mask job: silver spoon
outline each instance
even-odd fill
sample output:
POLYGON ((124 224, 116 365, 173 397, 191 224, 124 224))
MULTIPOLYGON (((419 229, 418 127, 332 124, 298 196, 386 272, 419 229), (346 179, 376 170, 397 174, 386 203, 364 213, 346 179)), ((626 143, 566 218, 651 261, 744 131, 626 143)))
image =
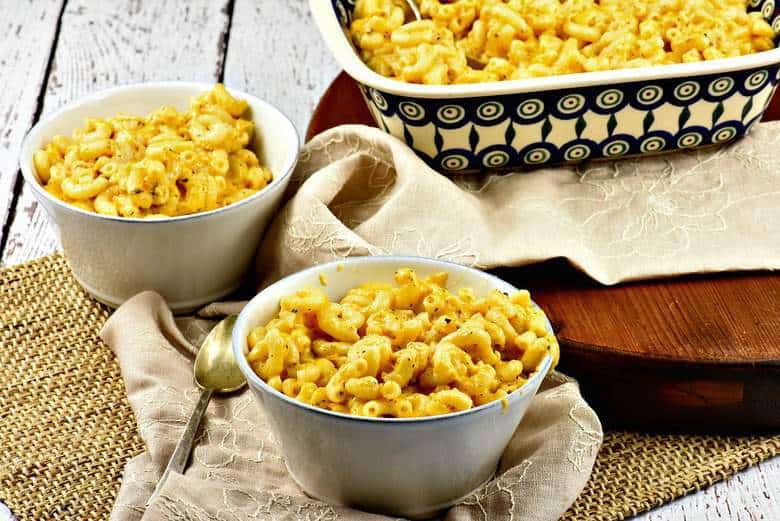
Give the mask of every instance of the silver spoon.
MULTIPOLYGON (((423 19, 421 12, 415 0, 406 0, 406 2, 413 14, 413 15, 418 22, 423 19)), ((473 58, 467 56, 467 63, 470 68, 477 70, 481 70, 485 68, 485 64, 480 61, 473 58)))
POLYGON ((182 473, 186 466, 201 419, 213 393, 230 393, 240 389, 246 385, 246 381, 235 360, 232 349, 231 335, 237 316, 231 315, 223 320, 210 331, 197 354, 194 366, 194 374, 195 382, 202 391, 200 397, 165 470, 146 505, 148 507, 158 495, 171 472, 182 473))

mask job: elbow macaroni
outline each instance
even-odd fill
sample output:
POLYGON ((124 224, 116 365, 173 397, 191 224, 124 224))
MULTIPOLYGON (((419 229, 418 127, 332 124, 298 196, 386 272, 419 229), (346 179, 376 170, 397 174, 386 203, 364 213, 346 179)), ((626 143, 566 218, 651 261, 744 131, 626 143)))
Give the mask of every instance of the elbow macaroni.
POLYGON ((404 0, 357 0, 349 32, 363 60, 378 73, 407 82, 430 84, 471 83, 697 61, 744 55, 774 48, 774 31, 759 12, 747 13, 746 0, 417 0, 424 20, 413 20, 404 0))
POLYGON ((446 289, 447 273, 440 273, 421 279, 412 269, 404 268, 395 273, 395 285, 370 282, 352 289, 338 302, 331 302, 320 288, 306 288, 282 299, 278 315, 267 324, 256 328, 248 336, 248 362, 256 373, 275 389, 302 402, 338 412, 373 417, 413 417, 443 414, 460 411, 501 399, 523 386, 549 353, 555 366, 560 355, 557 340, 547 329, 544 313, 531 302, 529 293, 523 290, 511 296, 495 291, 480 299, 467 287, 453 293, 446 289))
POLYGON ((222 85, 218 83, 213 90, 192 99, 188 112, 179 112, 168 105, 144 117, 121 115, 107 119, 89 118, 85 127, 75 130, 72 137, 56 136, 42 149, 35 152, 33 160, 39 179, 49 193, 66 202, 83 209, 105 215, 127 217, 142 217, 176 216, 212 210, 248 197, 266 186, 273 179, 270 170, 260 165, 257 156, 249 148, 254 128, 253 122, 240 118, 247 111, 247 102, 233 98, 222 85))

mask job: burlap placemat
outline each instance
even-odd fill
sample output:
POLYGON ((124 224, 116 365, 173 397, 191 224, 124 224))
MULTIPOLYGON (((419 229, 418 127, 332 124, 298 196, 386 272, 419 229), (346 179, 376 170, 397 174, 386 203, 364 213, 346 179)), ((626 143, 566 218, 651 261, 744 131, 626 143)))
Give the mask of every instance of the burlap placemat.
MULTIPOLYGON (((115 360, 97 334, 110 313, 108 309, 87 297, 72 277, 63 256, 57 255, 0 271, 0 500, 8 505, 20 520, 107 520, 121 481, 121 471, 126 461, 143 450, 115 360)), ((744 436, 652 435, 630 432, 608 432, 588 485, 564 519, 621 520, 710 485, 764 459, 780 454, 780 436, 744 436)))

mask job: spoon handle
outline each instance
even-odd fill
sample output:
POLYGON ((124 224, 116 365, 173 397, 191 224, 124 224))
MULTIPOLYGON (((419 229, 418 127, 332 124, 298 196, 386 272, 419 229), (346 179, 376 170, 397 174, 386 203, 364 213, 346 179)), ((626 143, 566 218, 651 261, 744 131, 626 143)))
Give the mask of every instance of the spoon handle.
POLYGON ((195 407, 171 457, 165 470, 157 484, 154 491, 146 503, 147 507, 157 498, 171 472, 183 473, 190 455, 195 437, 202 417, 206 409, 212 395, 212 390, 204 389, 195 407))
POLYGON ((406 0, 406 2, 410 8, 416 20, 422 20, 422 15, 420 10, 416 2, 416 0, 406 0))

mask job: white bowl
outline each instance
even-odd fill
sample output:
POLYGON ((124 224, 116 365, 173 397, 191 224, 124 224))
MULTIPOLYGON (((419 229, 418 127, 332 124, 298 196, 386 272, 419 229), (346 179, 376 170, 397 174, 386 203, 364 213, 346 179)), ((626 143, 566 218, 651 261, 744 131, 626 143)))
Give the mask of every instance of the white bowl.
POLYGON ((287 117, 270 104, 244 92, 228 89, 232 94, 248 102, 250 109, 249 117, 256 125, 254 149, 262 163, 273 171, 274 181, 256 194, 232 205, 207 212, 158 220, 104 216, 78 209, 52 196, 41 186, 33 165, 33 154, 58 134, 70 135, 73 130, 84 125, 87 117, 111 117, 120 112, 143 116, 166 104, 185 111, 192 96, 211 90, 212 84, 184 82, 157 82, 118 87, 92 94, 45 117, 30 130, 23 143, 20 158, 21 169, 37 200, 45 209, 58 232, 61 243, 76 278, 83 287, 98 300, 115 307, 140 291, 155 290, 165 297, 174 312, 185 312, 229 294, 239 286, 250 266, 263 231, 277 209, 296 163, 300 145, 297 131, 287 117))
POLYGON ((313 267, 290 276, 266 288, 248 303, 239 316, 233 334, 234 353, 252 391, 262 404, 281 447, 291 477, 311 496, 331 503, 410 518, 429 517, 471 494, 494 475, 500 458, 551 365, 551 357, 547 355, 540 368, 523 387, 508 396, 506 411, 500 402, 489 403, 463 412, 431 417, 405 419, 360 417, 337 413, 303 404, 273 389, 254 373, 244 357, 248 351, 247 336, 254 327, 266 323, 279 311, 279 299, 306 286, 320 286, 319 275, 326 277, 325 291, 333 300, 342 297, 347 290, 369 280, 392 282, 394 272, 401 267, 411 267, 423 276, 442 271, 449 272, 449 288, 472 287, 479 296, 495 289, 511 293, 517 291, 515 287, 487 273, 448 262, 414 257, 360 257, 313 267))

